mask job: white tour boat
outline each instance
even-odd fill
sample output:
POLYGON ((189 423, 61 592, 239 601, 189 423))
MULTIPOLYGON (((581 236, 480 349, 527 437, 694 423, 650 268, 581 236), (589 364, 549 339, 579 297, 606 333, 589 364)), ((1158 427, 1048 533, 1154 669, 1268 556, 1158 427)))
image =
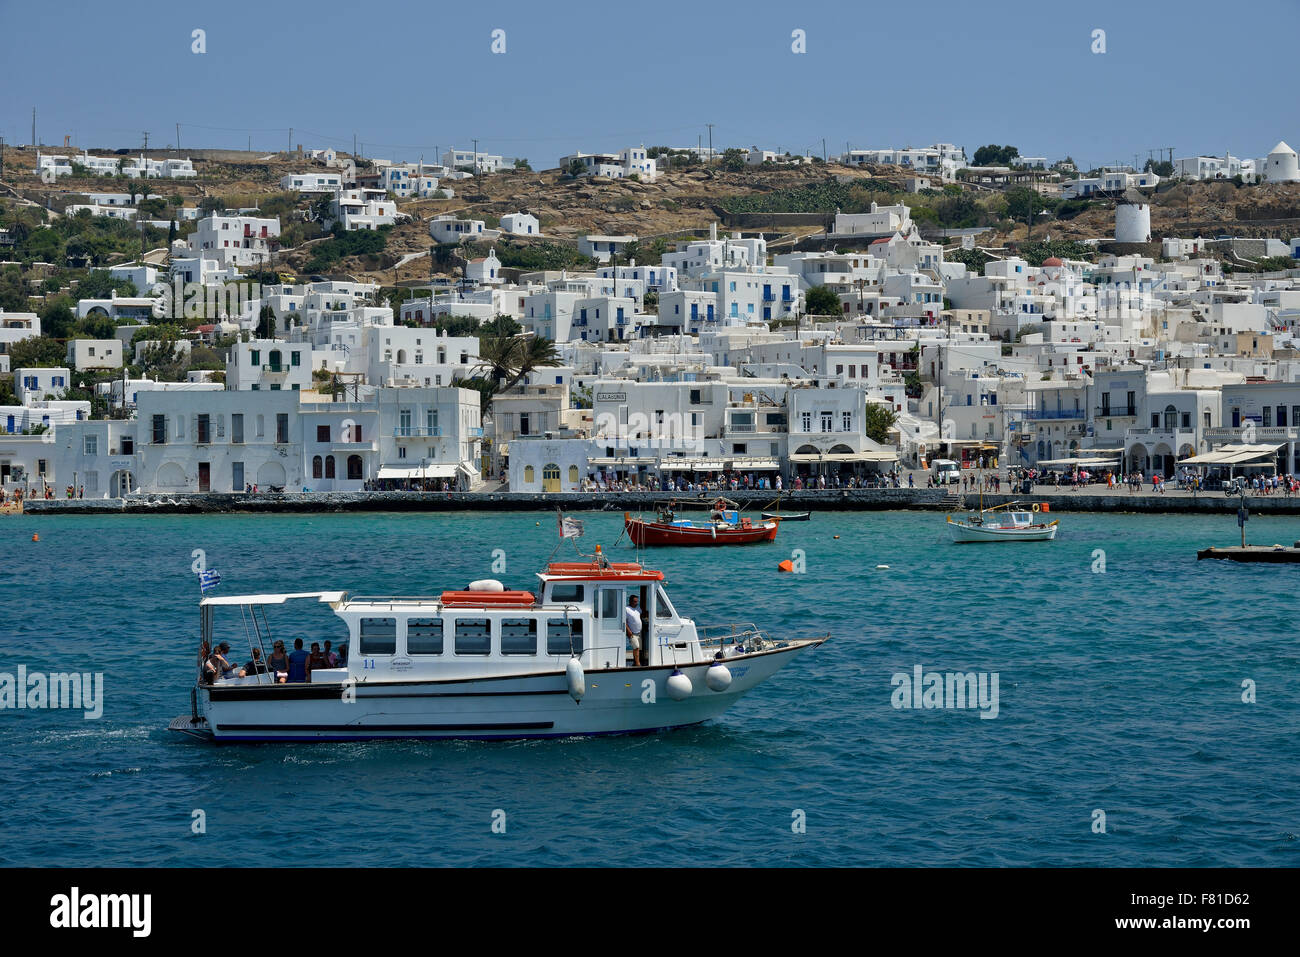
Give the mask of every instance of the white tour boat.
POLYGON ((598 550, 582 561, 552 562, 538 576, 539 593, 506 590, 494 579, 429 598, 350 598, 344 591, 209 597, 200 600, 202 649, 218 646, 223 633, 213 630, 218 608, 237 613, 248 643, 266 660, 276 637, 292 648, 293 638, 334 639, 348 648, 345 666, 313 670, 307 683, 282 683, 272 673, 205 681, 202 651, 189 714, 173 719, 169 729, 216 741, 345 740, 388 738, 511 739, 657 731, 696 724, 717 716, 801 652, 827 639, 775 640, 750 624, 708 638, 671 603, 663 587, 664 574, 635 563, 610 563, 598 550), (265 610, 294 601, 325 602, 343 624, 336 635, 270 634, 265 610), (640 600, 644 665, 633 664, 626 642, 624 610, 633 594, 640 600))
POLYGON ((1011 502, 955 518, 951 514, 947 516, 947 528, 954 543, 1020 541, 1050 541, 1056 536, 1059 520, 1044 522, 1039 519, 1040 505, 1028 505, 1022 502, 1011 502))

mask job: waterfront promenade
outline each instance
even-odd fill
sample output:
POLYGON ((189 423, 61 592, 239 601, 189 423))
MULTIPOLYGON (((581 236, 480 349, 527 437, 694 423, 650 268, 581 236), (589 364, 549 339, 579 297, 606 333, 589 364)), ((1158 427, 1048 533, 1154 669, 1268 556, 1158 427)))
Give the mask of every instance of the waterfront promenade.
MULTIPOLYGON (((24 504, 27 515, 92 514, 278 512, 541 510, 641 512, 671 498, 680 502, 711 501, 721 494, 752 511, 776 506, 775 491, 716 491, 677 493, 654 491, 532 493, 489 490, 474 492, 441 492, 179 493, 140 494, 121 499, 34 499, 24 504)), ((1159 493, 1091 486, 1077 490, 1040 485, 1030 494, 984 493, 984 507, 1015 501, 1045 503, 1052 512, 1154 512, 1234 513, 1240 500, 1215 491, 1194 493, 1172 489, 1159 493)), ((789 490, 781 495, 780 510, 911 510, 948 511, 977 507, 978 493, 936 488, 789 490)), ((1250 495, 1247 501, 1252 514, 1300 514, 1300 496, 1250 495)))

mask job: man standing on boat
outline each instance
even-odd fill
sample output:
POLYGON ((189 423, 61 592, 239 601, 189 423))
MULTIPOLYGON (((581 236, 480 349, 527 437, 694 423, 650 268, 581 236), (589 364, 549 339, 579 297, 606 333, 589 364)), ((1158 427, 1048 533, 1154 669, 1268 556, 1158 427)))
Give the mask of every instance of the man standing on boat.
POLYGON ((641 653, 642 642, 641 644, 642 621, 638 596, 634 594, 629 597, 624 613, 625 621, 625 628, 630 646, 632 650, 632 662, 634 666, 644 664, 641 653))

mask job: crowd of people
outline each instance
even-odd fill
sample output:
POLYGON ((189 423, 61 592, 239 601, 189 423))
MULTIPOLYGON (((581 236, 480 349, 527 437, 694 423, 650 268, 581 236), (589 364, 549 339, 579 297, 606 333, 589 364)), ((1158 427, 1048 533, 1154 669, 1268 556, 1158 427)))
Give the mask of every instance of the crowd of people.
POLYGON ((819 489, 887 488, 915 487, 915 479, 909 474, 905 479, 899 471, 858 475, 820 474, 816 476, 791 475, 788 479, 779 474, 774 476, 727 472, 696 478, 682 475, 643 481, 633 478, 623 479, 591 474, 580 482, 579 490, 583 492, 621 492, 625 491, 666 492, 771 491, 819 489))
POLYGON ((312 642, 310 651, 305 650, 303 639, 297 637, 294 641, 294 650, 287 653, 283 640, 275 640, 271 654, 264 661, 260 647, 251 648, 251 657, 242 667, 234 665, 229 659, 230 645, 223 640, 210 650, 206 645, 201 649, 203 677, 205 683, 212 684, 219 681, 267 674, 274 683, 310 683, 313 671, 345 667, 347 663, 347 644, 343 643, 334 652, 331 640, 325 640, 323 649, 320 642, 312 642))

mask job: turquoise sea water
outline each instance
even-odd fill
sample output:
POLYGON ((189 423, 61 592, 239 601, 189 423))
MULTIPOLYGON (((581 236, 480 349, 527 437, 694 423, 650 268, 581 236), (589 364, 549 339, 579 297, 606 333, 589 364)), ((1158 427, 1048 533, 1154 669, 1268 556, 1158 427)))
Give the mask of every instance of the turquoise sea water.
MULTIPOLYGON (((219 593, 327 589, 369 594, 427 595, 489 575, 526 588, 556 542, 551 513, 17 517, 0 519, 0 671, 103 671, 107 689, 103 718, 90 722, 74 711, 0 710, 0 864, 19 865, 1073 865, 1293 865, 1300 854, 1300 648, 1294 623, 1300 568, 1195 561, 1196 548, 1238 539, 1232 517, 1061 514, 1063 533, 1051 544, 956 546, 942 539, 942 516, 928 513, 815 513, 812 522, 787 524, 773 545, 717 549, 649 549, 644 560, 665 571, 676 607, 702 624, 753 621, 779 635, 832 634, 712 724, 663 735, 540 742, 397 742, 210 746, 163 730, 169 719, 188 712, 197 622, 193 548, 224 576, 219 593), (990 721, 971 711, 894 709, 891 676, 914 668, 999 673, 999 715, 990 721), (795 548, 805 551, 806 574, 776 573, 795 548), (493 549, 505 549, 507 572, 492 576, 493 549), (206 834, 191 833, 194 810, 205 812, 206 834), (1106 834, 1093 833, 1094 810, 1106 812, 1106 834), (1241 701, 1245 679, 1255 682, 1257 702, 1241 701), (506 833, 491 829, 496 810, 505 811, 506 833), (796 811, 802 811, 807 831, 793 833, 796 811)), ((1248 526, 1253 543, 1300 539, 1300 519, 1254 517, 1248 526)), ((618 538, 622 512, 584 515, 586 547, 618 538)), ((609 550, 615 559, 633 556, 625 542, 609 550)))

